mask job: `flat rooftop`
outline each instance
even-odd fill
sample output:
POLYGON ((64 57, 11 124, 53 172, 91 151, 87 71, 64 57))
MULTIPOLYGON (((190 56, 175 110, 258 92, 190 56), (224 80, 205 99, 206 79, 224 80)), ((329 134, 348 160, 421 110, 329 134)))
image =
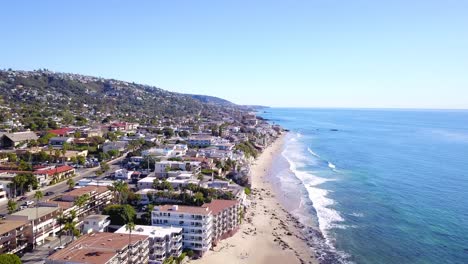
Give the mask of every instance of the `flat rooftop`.
POLYGON ((4 234, 9 232, 28 223, 27 221, 23 221, 7 220, 2 220, 0 223, 0 234, 4 234))
POLYGON ((105 220, 109 218, 109 215, 100 215, 94 214, 96 215, 90 215, 84 218, 86 219, 83 220, 90 220, 101 221, 105 220))
POLYGON ((30 220, 35 220, 37 217, 38 216, 39 218, 47 215, 59 210, 59 208, 57 207, 39 207, 37 208, 27 208, 25 209, 14 213, 9 216, 7 216, 7 220, 10 216, 27 216, 27 219, 30 220))
POLYGON ((171 205, 164 205, 160 206, 155 206, 153 212, 169 212, 184 213, 198 215, 209 215, 212 211, 208 208, 199 207, 191 206, 171 205))
MULTIPOLYGON (((105 263, 111 259, 120 251, 126 248, 129 243, 129 236, 125 234, 108 233, 105 232, 101 233, 93 233, 84 235, 77 240, 73 242, 63 249, 58 251, 46 259, 57 261, 62 261, 66 263, 76 263, 99 264, 105 263)), ((138 235, 132 233, 131 242, 133 244, 139 241, 147 240, 148 236, 138 235)))
POLYGON ((152 182, 158 178, 154 177, 148 177, 150 176, 146 177, 138 181, 140 184, 140 182, 143 183, 154 183, 152 182))
MULTIPOLYGON (((170 235, 174 233, 178 234, 182 232, 182 228, 165 226, 152 226, 140 225, 136 225, 134 231, 133 229, 132 234, 145 235, 150 237, 163 238, 168 235, 170 235)), ((127 234, 128 236, 129 232, 130 231, 127 231, 125 226, 123 226, 114 233, 116 233, 127 234)))

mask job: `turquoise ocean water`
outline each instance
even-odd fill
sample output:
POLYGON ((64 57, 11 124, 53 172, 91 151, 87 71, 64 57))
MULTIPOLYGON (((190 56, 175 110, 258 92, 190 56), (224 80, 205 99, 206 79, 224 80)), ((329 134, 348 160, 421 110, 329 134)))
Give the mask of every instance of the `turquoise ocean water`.
POLYGON ((468 111, 430 110, 370 110, 348 109, 299 109, 271 108, 260 112, 261 116, 290 130, 282 156, 276 160, 276 165, 283 168, 276 176, 285 198, 296 197, 290 201, 298 201, 298 209, 293 212, 305 222, 316 227, 324 236, 316 242, 324 263, 468 263, 468 111))

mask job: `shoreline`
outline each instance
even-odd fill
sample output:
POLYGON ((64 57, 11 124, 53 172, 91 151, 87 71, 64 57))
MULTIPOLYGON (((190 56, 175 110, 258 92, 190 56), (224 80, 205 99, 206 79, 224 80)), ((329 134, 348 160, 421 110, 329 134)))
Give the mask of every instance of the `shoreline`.
POLYGON ((283 134, 267 147, 255 161, 251 169, 252 194, 249 198, 251 203, 237 233, 231 237, 220 241, 217 246, 208 252, 199 260, 189 261, 193 263, 213 264, 217 263, 230 264, 239 263, 278 264, 287 263, 295 264, 310 263, 314 264, 319 263, 315 256, 315 252, 308 242, 305 228, 296 218, 283 207, 279 197, 270 182, 273 162, 276 156, 282 154, 285 137, 287 133, 283 134))

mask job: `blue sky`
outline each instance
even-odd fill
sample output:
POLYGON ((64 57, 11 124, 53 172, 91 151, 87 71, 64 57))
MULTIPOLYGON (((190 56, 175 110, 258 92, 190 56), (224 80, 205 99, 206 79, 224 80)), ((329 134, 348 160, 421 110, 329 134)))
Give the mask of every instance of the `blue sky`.
POLYGON ((79 73, 113 78, 154 85, 172 91, 219 96, 240 104, 259 104, 275 106, 332 107, 468 108, 468 2, 451 0, 437 1, 313 0, 301 1, 53 1, 3 1, 2 6, 2 38, 0 42, 0 68, 29 69, 46 68, 57 71, 79 73))

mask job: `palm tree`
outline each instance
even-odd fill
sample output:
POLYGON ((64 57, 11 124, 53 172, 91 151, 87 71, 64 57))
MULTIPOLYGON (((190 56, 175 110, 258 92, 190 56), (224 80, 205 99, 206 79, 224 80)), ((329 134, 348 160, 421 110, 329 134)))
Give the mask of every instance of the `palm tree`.
POLYGON ((75 183, 73 179, 71 178, 67 180, 67 184, 69 188, 69 190, 73 190, 73 189, 75 185, 75 183))
POLYGON ((14 213, 12 212, 16 211, 17 207, 17 202, 11 199, 9 199, 8 202, 7 206, 9 214, 14 213))
POLYGON ((23 195, 24 189, 25 184, 27 183, 27 179, 25 174, 19 174, 13 178, 13 182, 16 188, 16 186, 18 186, 20 190, 20 195, 23 195))
MULTIPOLYGON (((43 192, 39 190, 35 192, 34 197, 36 200, 36 221, 40 220, 39 219, 39 215, 38 210, 39 206, 39 202, 44 196, 43 192)), ((36 246, 37 245, 36 238, 34 238, 34 246, 36 246)))
POLYGON ((60 242, 60 246, 62 246, 62 239, 61 241, 63 230, 62 226, 66 224, 67 220, 67 219, 63 214, 63 212, 62 212, 57 216, 56 220, 60 227, 60 229, 58 234, 60 242))
POLYGON ((63 230, 64 230, 70 233, 72 237, 72 241, 74 240, 75 234, 77 237, 80 233, 78 229, 76 228, 76 224, 77 224, 75 220, 76 218, 76 211, 74 210, 72 210, 69 216, 65 218, 65 222, 63 230))
POLYGON ((74 205, 77 206, 79 211, 81 211, 83 206, 88 202, 90 198, 89 194, 84 194, 80 196, 74 201, 74 205))
POLYGON ((129 231, 129 242, 128 259, 128 263, 131 263, 130 259, 131 253, 131 246, 132 248, 131 241, 132 232, 135 228, 135 224, 132 222, 128 222, 126 225, 126 230, 129 231))
POLYGON ((118 202, 119 204, 123 204, 123 194, 128 192, 128 185, 126 182, 120 181, 114 181, 111 186, 107 187, 113 192, 114 192, 114 197, 116 197, 118 198, 118 202))

